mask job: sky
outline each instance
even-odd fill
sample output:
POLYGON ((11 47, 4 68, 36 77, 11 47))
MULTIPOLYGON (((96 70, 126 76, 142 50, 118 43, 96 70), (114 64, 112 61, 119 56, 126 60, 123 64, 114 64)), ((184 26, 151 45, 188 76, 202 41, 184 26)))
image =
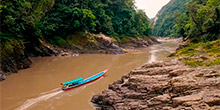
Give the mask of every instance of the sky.
POLYGON ((144 10, 148 17, 150 18, 154 18, 159 10, 171 0, 135 0, 136 3, 134 4, 136 5, 138 9, 140 9, 144 10))

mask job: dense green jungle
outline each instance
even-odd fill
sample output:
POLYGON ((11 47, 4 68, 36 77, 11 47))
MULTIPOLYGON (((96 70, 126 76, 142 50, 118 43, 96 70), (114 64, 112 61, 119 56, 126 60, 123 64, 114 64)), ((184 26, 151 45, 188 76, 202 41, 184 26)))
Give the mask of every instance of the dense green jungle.
MULTIPOLYGON (((172 0, 158 12, 153 24, 151 21, 142 10, 138 10, 134 0, 1 0, 0 8, 1 24, 0 38, 1 42, 0 46, 1 60, 1 72, 17 72, 8 70, 6 68, 12 66, 19 69, 27 67, 29 66, 19 66, 21 61, 22 62, 30 57, 43 56, 50 56, 52 52, 43 46, 46 43, 59 47, 66 48, 71 48, 71 45, 79 45, 78 39, 92 39, 90 34, 103 34, 115 39, 115 42, 129 42, 128 38, 138 38, 136 37, 145 38, 152 36, 171 37, 183 37, 183 40, 189 42, 188 44, 200 43, 201 42, 205 43, 214 41, 220 38, 220 0, 172 0)), ((216 47, 214 50, 218 51, 220 45, 215 43, 216 47)))

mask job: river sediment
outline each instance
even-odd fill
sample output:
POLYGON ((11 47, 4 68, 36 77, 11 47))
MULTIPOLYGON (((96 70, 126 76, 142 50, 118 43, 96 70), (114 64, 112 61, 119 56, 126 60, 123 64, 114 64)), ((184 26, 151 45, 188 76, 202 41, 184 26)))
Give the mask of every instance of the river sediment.
POLYGON ((33 62, 29 59, 32 57, 36 57, 53 56, 77 56, 80 54, 94 54, 98 53, 105 54, 120 54, 127 53, 123 50, 124 48, 128 49, 140 47, 146 47, 150 45, 157 44, 159 43, 156 39, 152 37, 144 38, 130 38, 130 42, 122 43, 116 42, 111 38, 102 34, 89 34, 89 35, 94 37, 94 41, 91 41, 86 44, 83 45, 83 48, 76 45, 73 46, 68 48, 63 48, 55 46, 45 42, 42 43, 42 46, 38 47, 34 47, 33 46, 34 50, 29 50, 25 52, 21 55, 18 55, 8 56, 7 59, 2 60, 0 66, 0 81, 1 81, 5 80, 8 75, 19 72, 17 70, 29 68, 33 62))
POLYGON ((167 60, 162 62, 150 63, 144 65, 139 68, 132 70, 129 74, 125 75, 120 79, 109 85, 108 89, 103 91, 103 92, 93 96, 91 101, 96 104, 97 110, 181 110, 185 109, 190 110, 219 110, 220 108, 220 65, 213 66, 209 67, 201 67, 193 68, 185 65, 181 62, 176 59, 171 60, 167 60))
POLYGON ((32 58, 33 63, 30 68, 18 71, 18 74, 14 74, 7 77, 5 81, 0 82, 2 90, 1 92, 2 96, 2 103, 1 109, 19 109, 23 110, 27 109, 40 110, 38 109, 45 110, 51 109, 58 110, 64 109, 67 110, 73 108, 79 110, 90 110, 94 109, 93 105, 90 101, 93 95, 97 94, 107 88, 109 84, 113 82, 130 71, 142 65, 146 62, 154 61, 150 59, 154 56, 156 61, 166 58, 167 55, 175 51, 179 44, 175 41, 166 40, 168 41, 163 41, 159 44, 144 48, 140 48, 134 52, 129 53, 125 54, 82 54, 78 56, 73 56, 61 57, 57 56, 32 58), (91 76, 100 71, 104 70, 104 69, 108 68, 109 70, 106 75, 106 76, 99 80, 84 86, 75 89, 70 91, 60 93, 59 83, 81 77, 86 78, 91 76), (16 94, 13 92, 16 91, 16 94), (56 95, 57 93, 61 94, 56 95))

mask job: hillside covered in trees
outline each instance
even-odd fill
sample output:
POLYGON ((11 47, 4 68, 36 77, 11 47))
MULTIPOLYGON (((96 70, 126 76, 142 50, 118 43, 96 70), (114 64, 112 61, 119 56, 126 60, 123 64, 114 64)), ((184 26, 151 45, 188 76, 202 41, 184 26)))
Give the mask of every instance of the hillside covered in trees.
POLYGON ((184 46, 180 46, 176 53, 176 57, 177 56, 186 64, 193 66, 204 66, 219 65, 220 63, 220 1, 218 0, 193 0, 192 4, 187 5, 187 10, 186 12, 181 14, 176 18, 175 25, 175 33, 176 33, 183 37, 184 42, 186 43, 182 45, 184 46))
POLYGON ((84 32, 85 30, 94 33, 98 33, 102 32, 104 34, 119 37, 128 36, 132 37, 141 36, 149 36, 151 31, 149 25, 148 18, 143 11, 136 9, 134 5, 134 0, 117 0, 119 1, 111 0, 83 0, 85 1, 77 0, 61 0, 57 1, 51 0, 42 0, 38 1, 34 0, 28 1, 25 0, 21 1, 15 0, 13 1, 7 0, 1 2, 1 30, 1 35, 2 35, 1 39, 7 39, 10 37, 19 38, 27 40, 25 36, 29 36, 32 40, 34 36, 36 38, 42 37, 48 39, 53 39, 54 35, 63 38, 69 34, 76 32, 84 32), (34 35, 27 35, 31 33, 34 35))
POLYGON ((97 109, 125 109, 127 110, 132 109, 155 110, 185 110, 189 109, 196 110, 207 110, 211 109, 216 110, 220 110, 220 99, 219 95, 220 91, 219 84, 220 86, 220 39, 220 0, 171 0, 158 14, 154 21, 158 21, 152 24, 156 26, 152 28, 154 36, 173 37, 183 37, 183 41, 177 49, 175 53, 171 54, 170 57, 175 57, 171 60, 165 60, 162 62, 147 63, 141 67, 131 71, 126 75, 122 76, 120 79, 109 85, 109 88, 96 95, 90 100, 97 105, 97 109))
POLYGON ((154 21, 152 33, 155 36, 169 37, 172 36, 179 37, 180 35, 176 33, 175 32, 175 21, 180 14, 186 12, 186 4, 187 4, 192 0, 171 0, 168 4, 163 7, 157 14, 154 19, 154 21))
POLYGON ((157 36, 170 37, 168 36, 175 37, 184 37, 185 40, 189 38, 193 40, 194 41, 199 41, 201 40, 206 41, 215 40, 219 38, 220 28, 220 1, 218 0, 171 0, 168 4, 161 9, 155 18, 156 22, 154 23, 153 30, 153 35, 157 36))
POLYGON ((150 28, 148 18, 142 10, 136 10, 134 4, 134 0, 91 0, 62 0, 60 1, 56 1, 54 5, 50 11, 43 17, 39 23, 43 35, 47 38, 52 38, 52 36, 58 36, 63 38, 69 34, 76 32, 83 31, 88 31, 94 33, 101 33, 112 36, 119 37, 128 36, 132 37, 141 36, 149 36, 151 31, 150 28))
POLYGON ((187 10, 186 12, 179 15, 175 21, 175 32, 173 33, 176 33, 181 36, 184 37, 184 40, 188 40, 189 39, 194 42, 202 41, 204 42, 216 40, 220 38, 220 1, 218 0, 193 0, 193 2, 191 4, 187 5, 187 10))
MULTIPOLYGON (((91 48, 96 49, 94 34, 104 34, 111 37, 116 41, 121 42, 128 42, 132 40, 130 38, 140 37, 144 38, 150 36, 152 32, 154 36, 164 36, 183 37, 185 41, 188 39, 195 42, 202 41, 211 41, 219 39, 220 27, 220 0, 172 0, 160 10, 154 20, 153 29, 151 32, 151 23, 149 19, 143 11, 136 8, 134 4, 136 0, 59 0, 6 0, 1 1, 0 8, 1 23, 0 28, 0 38, 1 42, 0 47, 0 61, 2 70, 8 72, 17 72, 5 69, 8 67, 21 68, 27 68, 29 66, 22 63, 27 62, 28 57, 33 56, 48 56, 54 53, 48 47, 43 44, 47 43, 58 46, 58 47, 79 49, 83 48, 83 44, 88 44, 91 48)), ((112 48, 118 47, 116 45, 112 48)))
MULTIPOLYGON (((141 10, 137 10, 134 4, 134 0, 2 0, 0 6, 1 25, 0 38, 1 42, 0 46, 1 60, 1 67, 3 71, 10 72, 17 72, 5 69, 8 67, 21 68, 25 68, 29 66, 22 64, 29 56, 46 56, 52 53, 48 47, 44 46, 45 42, 54 45, 58 46, 65 47, 64 45, 74 45, 74 47, 81 48, 79 45, 83 43, 87 40, 94 41, 90 33, 95 34, 101 33, 112 37, 118 41, 124 40, 123 37, 130 37, 134 38, 138 36, 144 38, 151 35, 151 29, 149 20, 145 13, 141 10)), ((126 42, 129 39, 125 39, 126 42)))

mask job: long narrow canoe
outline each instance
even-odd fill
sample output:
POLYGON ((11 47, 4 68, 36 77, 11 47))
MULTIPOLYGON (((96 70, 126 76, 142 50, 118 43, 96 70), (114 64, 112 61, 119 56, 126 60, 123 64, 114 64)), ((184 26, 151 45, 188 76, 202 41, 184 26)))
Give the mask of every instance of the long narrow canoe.
POLYGON ((82 78, 80 78, 73 80, 63 83, 61 84, 66 85, 68 86, 61 88, 61 89, 65 91, 78 87, 83 85, 94 81, 102 77, 103 75, 104 77, 104 75, 108 70, 109 69, 105 69, 105 70, 99 73, 97 73, 97 74, 90 77, 86 79, 82 80, 82 78), (74 83, 71 83, 72 82, 74 83), (72 84, 74 85, 71 85, 72 84))

